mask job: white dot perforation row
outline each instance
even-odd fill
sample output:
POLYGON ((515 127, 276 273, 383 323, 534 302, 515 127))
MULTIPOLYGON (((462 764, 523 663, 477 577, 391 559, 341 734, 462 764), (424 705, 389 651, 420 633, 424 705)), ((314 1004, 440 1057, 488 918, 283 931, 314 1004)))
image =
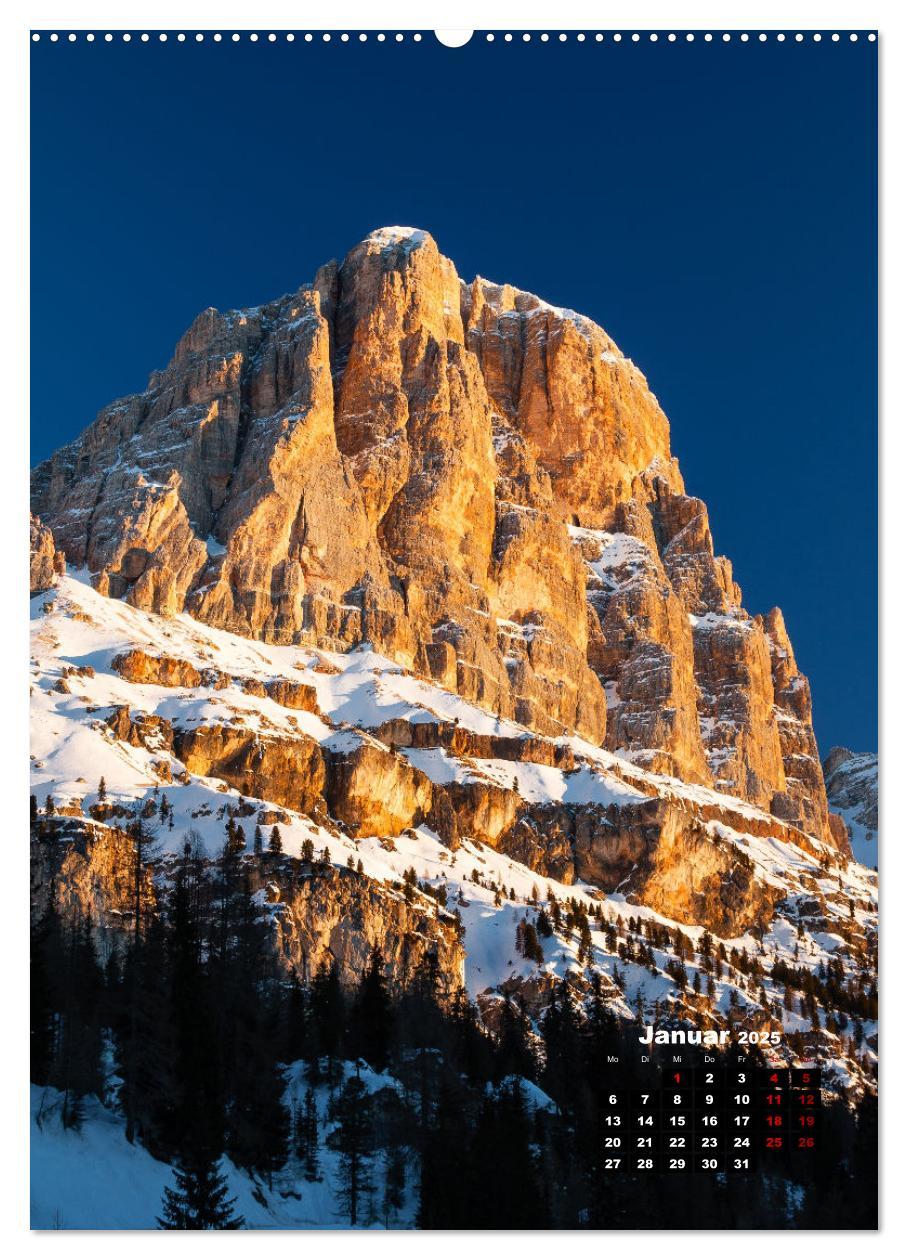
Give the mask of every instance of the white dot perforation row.
MULTIPOLYGON (((674 32, 615 32, 611 33, 563 32, 555 34, 535 31, 516 34, 509 32, 485 32, 485 42, 492 43, 499 39, 509 44, 517 39, 522 43, 555 41, 563 44, 570 40, 620 43, 625 39, 638 44, 644 37, 654 44, 663 40, 669 43, 698 41, 730 43, 736 40, 746 44, 752 37, 763 43, 769 42, 772 34, 764 32, 725 32, 720 35, 712 32, 687 32, 682 36, 674 32)), ((118 40, 128 44, 135 38, 142 43, 175 41, 182 43, 187 41, 220 43, 227 39, 235 44, 244 40, 255 43, 261 40, 272 44, 281 41, 292 43, 299 36, 293 32, 261 34, 257 32, 233 32, 228 36, 218 32, 196 32, 190 35, 183 32, 135 33, 130 32, 104 33, 102 37, 92 32, 70 32, 65 35, 34 31, 30 37, 34 43, 46 38, 53 43, 61 42, 76 43, 80 38, 90 43, 101 37, 106 44, 118 40)), ((424 36, 421 32, 397 32, 392 35, 371 31, 352 34, 345 32, 324 32, 319 36, 324 43, 357 41, 363 43, 373 39, 380 44, 390 40, 399 44, 408 40, 419 44, 424 36)), ((815 32, 808 36, 803 33, 776 32, 773 39, 781 43, 789 39, 799 43, 811 40, 817 44, 827 38, 834 42, 846 41, 857 44, 863 35, 852 31, 846 37, 837 32, 815 32)), ((304 42, 311 43, 317 36, 307 31, 300 36, 304 42)), ((877 40, 876 32, 868 32, 862 37, 871 43, 877 40)), ((447 46, 461 46, 469 40, 463 40, 460 44, 447 46)))

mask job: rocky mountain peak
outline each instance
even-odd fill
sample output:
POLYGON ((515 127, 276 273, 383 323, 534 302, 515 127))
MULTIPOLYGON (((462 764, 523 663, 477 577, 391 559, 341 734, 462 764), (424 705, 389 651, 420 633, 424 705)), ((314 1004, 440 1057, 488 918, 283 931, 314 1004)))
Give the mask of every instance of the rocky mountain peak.
POLYGON ((151 375, 146 391, 110 403, 78 438, 33 471, 32 505, 70 564, 89 568, 96 590, 153 613, 182 613, 248 638, 342 652, 363 644, 494 714, 550 737, 576 734, 641 766, 731 793, 822 839, 844 841, 829 828, 823 776, 811 725, 810 698, 778 609, 761 618, 746 613, 728 560, 715 555, 706 504, 688 494, 670 449, 668 421, 642 374, 595 322, 506 284, 462 280, 427 231, 389 226, 373 232, 295 293, 244 311, 203 311, 182 338, 168 367, 151 375))

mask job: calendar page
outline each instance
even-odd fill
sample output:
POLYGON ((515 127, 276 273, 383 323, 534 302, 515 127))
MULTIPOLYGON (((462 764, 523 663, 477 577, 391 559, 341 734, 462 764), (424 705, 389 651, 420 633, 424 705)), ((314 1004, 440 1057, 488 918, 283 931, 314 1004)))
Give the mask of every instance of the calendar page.
POLYGON ((872 1230, 877 1227, 878 899, 876 588, 877 33, 864 29, 257 29, 38 29, 29 32, 31 249, 30 787, 31 917, 31 1222, 34 1230, 872 1230))

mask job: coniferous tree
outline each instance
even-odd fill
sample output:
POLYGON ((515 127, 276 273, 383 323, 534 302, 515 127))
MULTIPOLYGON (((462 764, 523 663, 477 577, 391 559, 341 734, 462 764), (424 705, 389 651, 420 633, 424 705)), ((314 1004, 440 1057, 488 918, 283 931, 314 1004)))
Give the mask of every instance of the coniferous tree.
POLYGON ((145 911, 145 883, 147 865, 155 856, 154 833, 147 828, 142 818, 138 816, 132 822, 127 833, 132 844, 131 869, 133 925, 127 972, 129 981, 128 1002, 128 1024, 123 1062, 123 1076, 125 1089, 126 1135, 130 1144, 135 1140, 138 1105, 136 1094, 139 1071, 137 1064, 140 1053, 139 1015, 142 998, 140 979, 143 962, 142 954, 145 911))
POLYGON ((374 1187, 372 1175, 372 1100, 362 1079, 357 1073, 347 1080, 336 1099, 332 1111, 337 1127, 329 1142, 340 1154, 338 1180, 336 1194, 339 1207, 351 1227, 363 1223, 363 1208, 374 1187))
POLYGON ((280 855, 283 850, 282 838, 278 826, 275 824, 272 829, 269 839, 269 852, 275 855, 280 855))
POLYGON ((382 1070, 386 1063, 390 1046, 392 1015, 391 1004, 384 972, 384 961, 379 947, 374 945, 371 952, 369 964, 360 983, 353 1007, 353 1018, 355 1027, 354 1040, 356 1051, 375 1069, 382 1070))
POLYGON ((174 1171, 175 1188, 165 1188, 162 1200, 162 1213, 158 1220, 159 1228, 167 1230, 236 1230, 245 1227, 245 1220, 232 1210, 237 1199, 228 1197, 226 1178, 219 1172, 219 1161, 210 1158, 187 1158, 180 1160, 174 1171))
POLYGON ((495 1094, 487 1093, 483 1099, 479 1117, 466 1163, 472 1228, 513 1229, 545 1228, 546 1224, 544 1209, 545 1200, 532 1147, 532 1134, 520 1083, 513 1080, 503 1085, 495 1094))
POLYGON ((145 907, 144 886, 147 865, 157 857, 158 849, 154 830, 148 826, 141 816, 136 816, 127 831, 132 844, 132 892, 133 914, 133 935, 136 942, 140 941, 143 928, 143 916, 145 907))
POLYGON ((260 857, 263 852, 264 840, 261 826, 257 824, 254 831, 253 850, 255 856, 260 857))
POLYGON ((64 1127, 77 1128, 81 1125, 84 1098, 89 1094, 99 1094, 102 1082, 101 1062, 102 1036, 100 1017, 103 976, 97 958, 90 918, 74 915, 57 937, 60 947, 57 953, 59 996, 50 1080, 63 1094, 62 1115, 64 1127))
POLYGON ((290 1116, 284 1103, 285 1081, 283 1073, 273 1054, 277 1041, 277 1018, 273 1001, 262 995, 259 1007, 246 1008, 244 1004, 237 1009, 239 1028, 227 1083, 226 1151, 237 1165, 271 1178, 286 1162, 290 1137, 290 1116))
POLYGON ((285 1084, 278 1062, 282 1028, 282 1012, 270 962, 268 929, 263 908, 252 898, 248 872, 239 864, 236 850, 228 841, 219 858, 208 970, 217 1061, 220 1071, 225 1147, 234 1163, 270 1177, 285 1161, 289 1134, 289 1118, 283 1099, 285 1084))
POLYGON ((592 962, 593 950, 592 938, 588 920, 585 914, 582 914, 579 924, 578 962, 582 965, 584 961, 592 962))
POLYGON ((131 1142, 140 1141, 155 1154, 167 1159, 176 1152, 181 1124, 176 1114, 179 1093, 171 992, 171 975, 167 929, 159 916, 149 922, 138 943, 132 937, 126 950, 121 980, 114 991, 109 991, 116 1053, 116 1071, 121 1080, 119 1099, 125 1116, 127 1137, 131 1142))
POLYGON ((499 1031, 497 1049, 498 1075, 505 1076, 514 1074, 532 1079, 536 1074, 536 1062, 529 1043, 529 1023, 524 1009, 518 1002, 506 999, 501 1008, 501 1023, 499 1031))
POLYGON ((232 830, 232 834, 228 842, 231 848, 231 853, 235 858, 243 853, 246 847, 246 837, 244 829, 240 823, 234 823, 232 830))
POLYGON ((187 841, 175 881, 172 900, 168 963, 175 1066, 174 1110, 180 1153, 195 1163, 218 1158, 223 1150, 225 1119, 222 1025, 218 1017, 220 995, 212 971, 220 939, 206 939, 206 915, 213 911, 218 927, 222 926, 222 901, 207 899, 210 892, 198 854, 197 837, 187 841))
POLYGON ((41 1085, 50 1085, 62 1092, 62 1120, 66 1128, 77 1128, 81 1124, 84 1096, 101 1092, 102 1082, 103 1017, 105 1013, 105 984, 94 941, 91 918, 73 910, 65 917, 60 913, 57 895, 57 848, 52 837, 42 842, 49 869, 47 895, 43 911, 30 929, 30 986, 31 990, 30 1033, 31 1079, 41 1085))
POLYGON ((492 1040, 481 1024, 475 1006, 462 988, 456 995, 450 1007, 448 1023, 451 1040, 451 1055, 468 1082, 473 1085, 486 1078, 491 1069, 492 1055, 492 1040))
POLYGON ((544 961, 544 954, 538 938, 535 925, 531 922, 524 920, 519 926, 517 944, 520 951, 526 959, 541 965, 544 961))
POLYGON ((30 927, 30 1078, 33 1083, 45 1085, 49 1082, 54 1053, 55 1011, 52 970, 60 956, 59 919, 57 911, 55 881, 51 878, 45 910, 30 927))
POLYGON ((391 1224, 396 1221, 404 1203, 404 1194, 406 1182, 406 1162, 404 1150, 399 1146, 393 1146, 385 1151, 384 1162, 384 1182, 382 1200, 383 1221, 386 1229, 390 1228, 391 1224))
POLYGON ((300 1127, 299 1154, 303 1164, 303 1175, 308 1182, 320 1181, 318 1117, 314 1089, 308 1086, 300 1116, 300 1127))
POLYGON ((419 1204, 417 1222, 420 1229, 473 1228, 469 1200, 469 1193, 462 1176, 465 1151, 469 1150, 471 1139, 470 1113, 467 1105, 468 1099, 463 1082, 452 1072, 443 1072, 434 1092, 433 1105, 419 1136, 419 1204))
POLYGON ((284 1061, 291 1064, 305 1057, 309 1038, 308 995, 301 983, 298 973, 293 970, 286 995, 284 1015, 284 1061))
POLYGON ((562 979, 557 989, 553 992, 551 1001, 542 1018, 542 1029, 545 1058, 545 1066, 540 1082, 543 1088, 569 1116, 573 1117, 582 1112, 588 1101, 584 1092, 583 1049, 579 1016, 566 980, 562 979))

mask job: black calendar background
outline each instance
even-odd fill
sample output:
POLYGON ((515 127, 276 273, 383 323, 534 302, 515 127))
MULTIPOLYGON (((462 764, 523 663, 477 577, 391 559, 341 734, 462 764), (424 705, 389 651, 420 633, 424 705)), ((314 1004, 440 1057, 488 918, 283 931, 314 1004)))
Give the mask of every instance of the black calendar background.
POLYGON ((623 1051, 604 1062, 594 1104, 596 1198, 592 1228, 875 1228, 877 1223, 877 1097, 868 1093, 853 1098, 837 1084, 833 1071, 816 1062, 785 1062, 751 1047, 709 1054, 673 1045, 644 1056, 631 1038, 622 1037, 623 1051))

